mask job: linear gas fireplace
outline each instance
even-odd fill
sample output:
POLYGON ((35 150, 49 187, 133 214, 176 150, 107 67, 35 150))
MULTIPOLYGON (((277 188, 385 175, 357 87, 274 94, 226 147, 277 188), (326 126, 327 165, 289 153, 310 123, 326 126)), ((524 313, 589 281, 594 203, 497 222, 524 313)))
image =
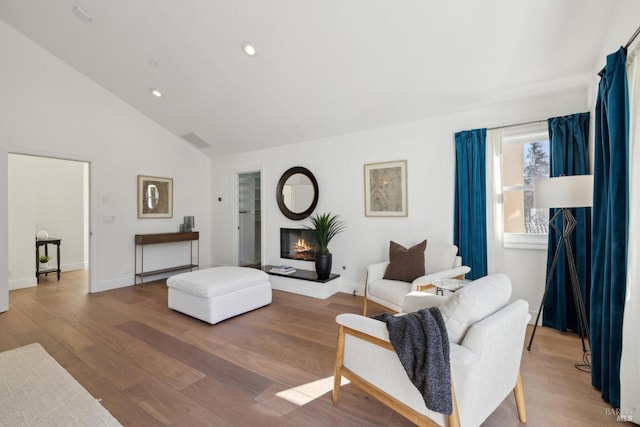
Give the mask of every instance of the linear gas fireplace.
POLYGON ((300 229, 280 228, 280 254, 281 258, 300 260, 311 261, 315 259, 315 253, 317 244, 312 231, 307 229, 300 229))

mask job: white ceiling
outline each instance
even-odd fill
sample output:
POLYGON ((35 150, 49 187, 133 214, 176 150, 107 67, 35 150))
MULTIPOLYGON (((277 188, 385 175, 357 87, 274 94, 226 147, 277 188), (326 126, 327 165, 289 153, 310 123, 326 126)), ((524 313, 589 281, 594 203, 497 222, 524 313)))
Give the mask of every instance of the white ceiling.
POLYGON ((611 18, 615 1, 583 0, 247 0, 0 0, 0 18, 58 57, 175 134, 195 133, 212 145, 202 151, 213 157, 405 122, 439 114, 461 110, 538 91, 587 82, 599 61, 601 42, 611 18), (240 47, 245 40, 253 43, 258 51, 256 57, 245 56, 240 47), (81 21, 72 10, 76 4, 92 17, 89 23, 81 21), (150 88, 159 88, 165 96, 159 99, 150 95, 150 88))

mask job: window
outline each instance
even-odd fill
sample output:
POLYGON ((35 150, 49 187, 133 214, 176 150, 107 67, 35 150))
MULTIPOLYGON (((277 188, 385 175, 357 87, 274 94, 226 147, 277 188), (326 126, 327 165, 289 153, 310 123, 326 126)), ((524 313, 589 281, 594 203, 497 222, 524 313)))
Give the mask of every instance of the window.
POLYGON ((548 209, 534 209, 534 180, 548 178, 550 173, 549 144, 548 132, 545 127, 538 125, 534 130, 530 127, 505 130, 502 141, 502 166, 503 222, 504 241, 506 247, 542 247, 546 248, 548 228, 548 209))

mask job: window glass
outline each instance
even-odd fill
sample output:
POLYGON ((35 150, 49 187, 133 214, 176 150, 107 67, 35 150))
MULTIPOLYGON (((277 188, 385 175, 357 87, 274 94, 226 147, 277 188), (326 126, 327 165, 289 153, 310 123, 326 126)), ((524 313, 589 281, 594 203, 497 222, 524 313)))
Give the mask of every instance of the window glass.
POLYGON ((534 181, 543 178, 548 178, 550 169, 548 136, 544 137, 535 137, 527 138, 521 136, 512 140, 507 139, 503 140, 502 162, 504 233, 530 234, 546 234, 548 230, 548 209, 534 209, 534 181))
POLYGON ((511 186, 524 185, 523 162, 523 144, 517 143, 503 144, 503 186, 507 187, 511 186))

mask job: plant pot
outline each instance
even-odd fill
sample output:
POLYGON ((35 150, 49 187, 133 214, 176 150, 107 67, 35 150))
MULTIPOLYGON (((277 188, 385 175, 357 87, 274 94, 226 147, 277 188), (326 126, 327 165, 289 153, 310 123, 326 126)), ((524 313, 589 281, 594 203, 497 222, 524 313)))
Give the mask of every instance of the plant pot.
POLYGON ((329 278, 331 272, 332 262, 332 254, 331 253, 327 254, 316 254, 315 261, 315 267, 318 279, 325 279, 329 278))
POLYGON ((47 269, 49 266, 48 262, 42 263, 41 261, 39 264, 39 268, 40 270, 47 269))

